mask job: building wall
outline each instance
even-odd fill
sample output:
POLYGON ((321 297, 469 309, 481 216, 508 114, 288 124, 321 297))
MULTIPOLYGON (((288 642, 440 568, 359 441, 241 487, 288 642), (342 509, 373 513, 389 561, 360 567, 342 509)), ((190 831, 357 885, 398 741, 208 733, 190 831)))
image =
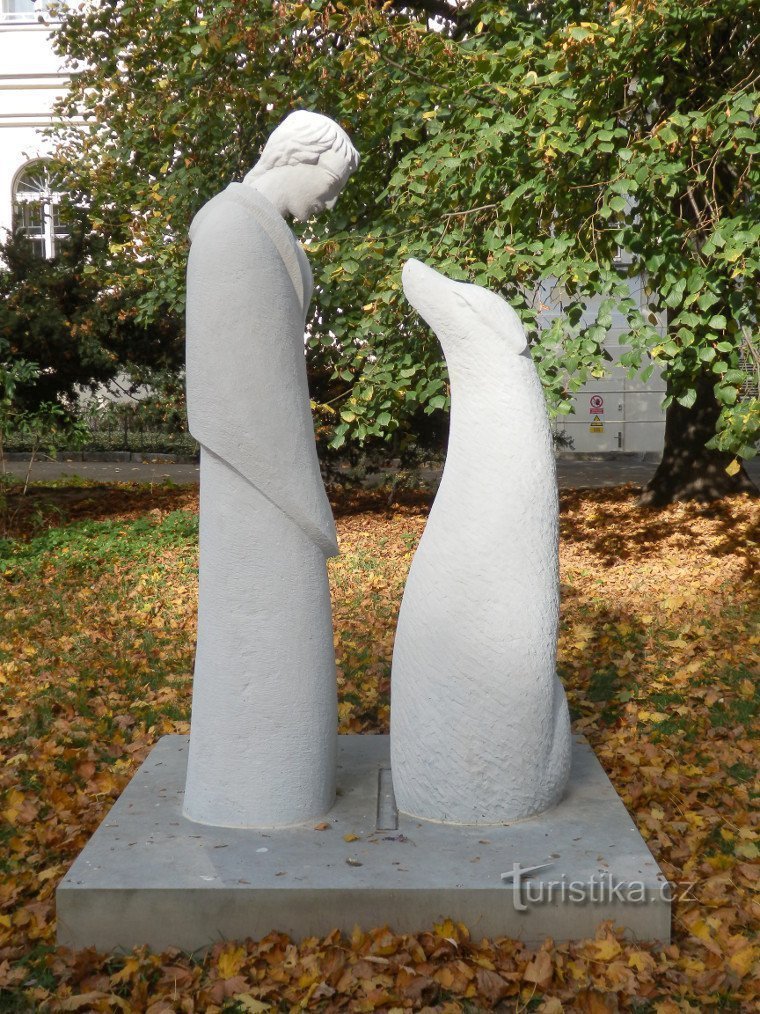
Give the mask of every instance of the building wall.
POLYGON ((29 162, 50 154, 51 146, 41 131, 51 123, 53 103, 66 91, 68 77, 61 71, 60 62, 53 52, 50 35, 55 29, 55 23, 40 23, 40 13, 8 12, 16 5, 0 3, 0 237, 5 239, 12 224, 12 191, 15 176, 29 162))
MULTIPOLYGON (((621 340, 628 330, 625 317, 613 313, 612 325, 608 331, 606 348, 612 359, 604 378, 587 382, 572 398, 573 414, 556 419, 555 430, 570 442, 569 450, 582 453, 608 453, 613 452, 662 453, 664 441, 665 417, 662 404, 665 394, 665 382, 660 369, 656 368, 646 383, 638 379, 628 380, 626 368, 616 365, 628 348, 621 340)), ((561 314, 568 296, 548 283, 539 294, 539 325, 548 328, 554 318, 561 314)), ((646 306, 646 293, 643 278, 637 277, 629 280, 631 294, 643 310, 646 306)), ((598 314, 600 299, 593 299, 585 307, 582 320, 585 325, 593 324, 598 314)), ((666 328, 665 314, 660 314, 656 326, 664 336, 666 328)))

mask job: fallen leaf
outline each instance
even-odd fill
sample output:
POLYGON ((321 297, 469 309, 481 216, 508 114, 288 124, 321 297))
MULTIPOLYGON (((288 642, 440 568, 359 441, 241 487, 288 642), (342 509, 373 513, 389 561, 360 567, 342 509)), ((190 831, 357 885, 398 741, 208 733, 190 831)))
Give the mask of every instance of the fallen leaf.
POLYGON ((220 954, 217 960, 217 965, 220 977, 223 979, 230 979, 236 976, 243 966, 246 958, 246 951, 244 947, 233 947, 229 944, 220 954))
POLYGON ((523 976, 524 981, 531 983, 535 983, 538 988, 543 990, 547 988, 551 982, 553 974, 553 969, 551 957, 546 951, 539 951, 526 967, 523 976))

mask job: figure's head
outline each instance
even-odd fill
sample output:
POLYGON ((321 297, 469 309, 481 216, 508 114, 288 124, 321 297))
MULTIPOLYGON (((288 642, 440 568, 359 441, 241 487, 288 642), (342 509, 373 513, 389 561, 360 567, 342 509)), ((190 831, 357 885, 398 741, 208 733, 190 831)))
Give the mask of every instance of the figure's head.
POLYGON ((359 164, 359 155, 344 130, 330 118, 311 111, 297 110, 286 117, 270 136, 258 162, 245 178, 245 182, 258 188, 277 206, 281 213, 288 213, 301 222, 328 208, 332 208, 349 177, 359 164))

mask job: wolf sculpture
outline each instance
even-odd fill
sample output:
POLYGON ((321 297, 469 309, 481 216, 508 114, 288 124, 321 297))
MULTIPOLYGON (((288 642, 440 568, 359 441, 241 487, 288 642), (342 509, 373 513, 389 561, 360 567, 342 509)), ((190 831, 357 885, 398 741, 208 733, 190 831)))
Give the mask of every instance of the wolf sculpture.
POLYGON ((555 671, 559 602, 558 555, 558 500, 552 440, 542 389, 518 316, 500 296, 483 288, 452 280, 414 259, 404 266, 403 283, 406 297, 438 336, 448 365, 451 388, 450 438, 443 478, 409 574, 398 621, 393 660, 391 695, 391 747, 394 788, 399 810, 420 818, 460 824, 496 824, 536 814, 559 802, 569 777, 571 738, 566 696, 555 671))

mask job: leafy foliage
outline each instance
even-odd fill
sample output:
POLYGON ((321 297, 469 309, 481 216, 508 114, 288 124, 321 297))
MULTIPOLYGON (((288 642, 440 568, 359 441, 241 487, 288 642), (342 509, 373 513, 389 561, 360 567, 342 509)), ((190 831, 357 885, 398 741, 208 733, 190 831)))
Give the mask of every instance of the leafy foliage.
POLYGON ((453 275, 500 290, 517 306, 530 333, 553 411, 568 412, 572 390, 605 370, 604 341, 616 310, 626 320, 627 366, 651 373, 649 355, 666 369, 669 399, 693 405, 697 378, 707 375, 723 410, 718 446, 750 457, 759 426, 756 400, 739 409, 742 353, 755 355, 760 229, 750 196, 758 181, 756 42, 752 0, 650 0, 537 3, 315 3, 164 0, 150 3, 96 3, 68 16, 57 43, 80 71, 64 112, 84 108, 89 128, 64 130, 59 136, 75 189, 92 201, 92 222, 111 242, 97 269, 104 280, 136 289, 141 320, 156 321, 164 305, 181 312, 187 227, 203 201, 249 168, 271 128, 294 106, 318 108, 345 124, 363 153, 363 163, 334 213, 303 230, 317 270, 310 350, 315 396, 331 416, 334 443, 412 433, 425 413, 436 415, 448 405, 446 376, 437 345, 420 327, 400 296, 400 266, 408 256, 420 256, 453 275), (549 323, 541 317, 548 279, 565 295, 566 312, 549 323), (664 342, 653 324, 664 309, 669 317, 664 342), (639 275, 648 280, 641 298, 628 281, 639 275), (588 320, 581 311, 593 297, 599 310, 588 320), (630 253, 624 266, 616 260, 621 247, 630 253))
MULTIPOLYGON (((757 692, 749 673, 757 661, 758 638, 746 636, 758 611, 752 580, 758 563, 751 539, 758 507, 744 496, 708 508, 682 503, 657 512, 637 509, 633 488, 562 493, 561 575, 563 587, 559 666, 578 728, 590 741, 669 880, 676 886, 672 945, 625 942, 608 926, 594 940, 530 949, 516 941, 472 939, 466 928, 447 922, 412 937, 381 928, 294 945, 277 932, 258 942, 222 943, 197 962, 181 953, 108 955, 54 949, 54 888, 159 735, 188 730, 196 600, 197 491, 184 488, 87 486, 42 491, 18 501, 17 531, 0 546, 0 608, 7 621, 0 634, 0 836, 5 843, 0 891, 0 1000, 5 1009, 134 1010, 421 1009, 456 1012, 495 1008, 653 1011, 750 1010, 757 999, 756 899, 758 846, 750 818, 755 799, 757 692)), ((389 676, 394 625, 406 573, 426 518, 426 501, 413 495, 389 510, 384 494, 334 495, 343 555, 331 562, 341 732, 387 732, 389 676)))
POLYGON ((12 359, 8 354, 8 348, 0 336, 0 531, 4 531, 7 512, 6 481, 6 474, 5 451, 10 434, 21 435, 28 443, 31 452, 23 492, 26 492, 34 459, 40 447, 48 447, 53 453, 60 440, 75 446, 81 443, 87 432, 81 421, 70 417, 57 402, 42 402, 32 409, 26 408, 19 396, 19 387, 34 383, 40 375, 40 369, 36 364, 23 359, 12 359))
POLYGON ((77 389, 108 381, 128 364, 180 365, 182 352, 177 322, 165 316, 148 327, 138 323, 116 287, 103 288, 95 266, 105 242, 91 231, 86 217, 70 214, 70 238, 59 242, 56 259, 48 260, 40 258, 21 234, 0 245, 0 347, 7 362, 21 368, 26 361, 40 364, 34 372, 17 378, 14 396, 20 404, 33 411, 41 404, 73 403, 77 389))

